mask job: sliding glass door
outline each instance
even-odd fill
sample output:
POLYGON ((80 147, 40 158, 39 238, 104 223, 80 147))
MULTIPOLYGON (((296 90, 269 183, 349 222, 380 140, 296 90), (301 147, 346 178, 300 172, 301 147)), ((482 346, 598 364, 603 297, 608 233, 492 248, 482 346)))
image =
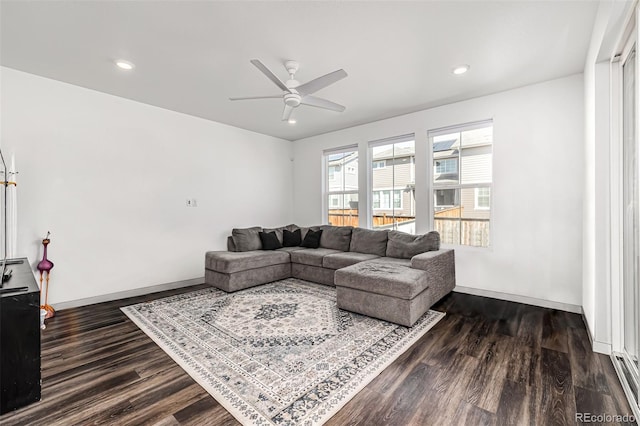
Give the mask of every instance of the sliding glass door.
POLYGON ((638 137, 637 106, 637 59, 635 43, 631 40, 625 49, 622 59, 622 132, 623 176, 622 193, 623 231, 622 242, 623 286, 622 296, 623 322, 622 368, 628 394, 631 394, 630 400, 638 407, 639 373, 638 359, 640 344, 640 236, 640 184, 639 180, 640 152, 638 137))

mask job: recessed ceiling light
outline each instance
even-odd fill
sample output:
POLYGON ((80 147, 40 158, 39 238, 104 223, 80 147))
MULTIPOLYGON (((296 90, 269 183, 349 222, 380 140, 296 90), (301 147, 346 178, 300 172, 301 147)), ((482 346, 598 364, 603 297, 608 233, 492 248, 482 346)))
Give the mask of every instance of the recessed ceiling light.
POLYGON ((297 119, 291 118, 288 121, 288 123, 294 125, 292 124, 296 124, 297 121, 295 120, 297 119))
POLYGON ((132 70, 135 66, 134 64, 128 61, 124 60, 116 60, 115 63, 118 67, 124 70, 132 70))
POLYGON ((460 65, 453 68, 452 73, 456 75, 460 75, 466 73, 470 68, 470 66, 468 65, 460 65))

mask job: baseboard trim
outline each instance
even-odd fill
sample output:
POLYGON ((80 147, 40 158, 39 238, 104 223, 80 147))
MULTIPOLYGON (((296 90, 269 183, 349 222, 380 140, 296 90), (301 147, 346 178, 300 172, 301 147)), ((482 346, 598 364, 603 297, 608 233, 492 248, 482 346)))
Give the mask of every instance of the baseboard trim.
POLYGON ((560 310, 573 313, 582 314, 582 308, 580 305, 576 305, 552 301, 514 294, 493 291, 489 290, 460 286, 457 285, 453 291, 468 294, 486 297, 536 306, 547 308, 560 310))
POLYGON ((64 302, 57 303, 52 305, 56 311, 106 302, 158 292, 196 285, 204 283, 204 277, 191 279, 145 287, 144 287, 92 297, 64 302))

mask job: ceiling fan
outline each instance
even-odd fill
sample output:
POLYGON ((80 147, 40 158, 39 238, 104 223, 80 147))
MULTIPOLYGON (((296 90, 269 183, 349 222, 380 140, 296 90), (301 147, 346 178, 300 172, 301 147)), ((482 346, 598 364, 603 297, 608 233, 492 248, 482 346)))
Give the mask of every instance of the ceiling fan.
POLYGON ((326 109, 339 112, 345 111, 345 107, 325 99, 314 96, 312 94, 346 77, 347 73, 342 69, 333 72, 317 78, 301 85, 295 78, 295 74, 299 68, 299 64, 295 61, 286 61, 284 65, 290 77, 286 82, 283 82, 261 62, 256 59, 249 61, 255 66, 283 91, 283 94, 251 97, 242 97, 228 98, 233 101, 240 100, 262 99, 277 98, 282 98, 285 103, 282 118, 283 121, 289 120, 293 109, 301 105, 307 105, 326 109))

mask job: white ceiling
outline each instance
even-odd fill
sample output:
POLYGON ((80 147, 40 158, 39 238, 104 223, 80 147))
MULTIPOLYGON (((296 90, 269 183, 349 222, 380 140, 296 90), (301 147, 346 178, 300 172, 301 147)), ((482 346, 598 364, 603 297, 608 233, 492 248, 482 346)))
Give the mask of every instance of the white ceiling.
POLYGON ((0 64, 8 67, 273 136, 293 140, 453 102, 578 73, 583 69, 598 3, 594 1, 446 1, 410 2, 386 1, 353 2, 263 1, 258 2, 180 1, 1 1, 0 64), (301 63, 296 78, 303 83, 342 67, 350 76, 315 94, 348 107, 343 114, 302 105, 295 110, 296 126, 281 121, 283 102, 278 99, 231 102, 228 97, 279 93, 277 88, 248 61, 258 58, 284 81, 288 78, 282 62, 290 58, 301 63), (137 65, 134 71, 126 73, 112 65, 115 58, 124 58, 137 65), (452 66, 469 63, 472 69, 464 76, 451 75, 452 66))

